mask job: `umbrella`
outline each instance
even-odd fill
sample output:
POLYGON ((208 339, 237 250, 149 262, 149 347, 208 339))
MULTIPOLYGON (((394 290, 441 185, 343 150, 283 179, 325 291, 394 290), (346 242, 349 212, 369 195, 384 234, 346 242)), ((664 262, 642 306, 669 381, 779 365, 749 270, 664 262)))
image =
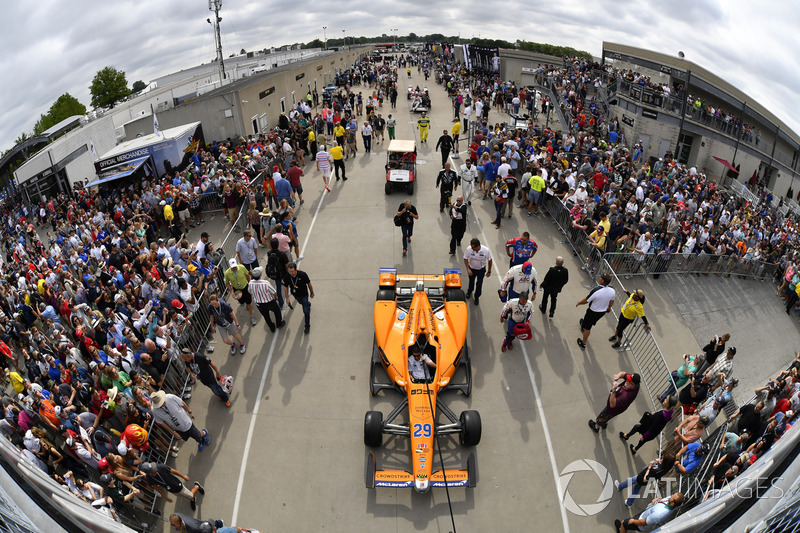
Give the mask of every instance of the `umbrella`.
POLYGON ((712 156, 715 160, 722 164, 730 170, 738 174, 739 172, 730 162, 725 159, 717 157, 718 156, 712 156))

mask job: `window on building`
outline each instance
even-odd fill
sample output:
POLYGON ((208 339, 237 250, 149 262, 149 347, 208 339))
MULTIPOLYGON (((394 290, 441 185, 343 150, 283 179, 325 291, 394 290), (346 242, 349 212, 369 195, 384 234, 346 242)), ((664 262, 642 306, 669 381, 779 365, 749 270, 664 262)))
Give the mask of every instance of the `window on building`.
POLYGON ((285 113, 286 111, 286 106, 285 97, 283 98, 281 98, 280 103, 281 113, 285 113))

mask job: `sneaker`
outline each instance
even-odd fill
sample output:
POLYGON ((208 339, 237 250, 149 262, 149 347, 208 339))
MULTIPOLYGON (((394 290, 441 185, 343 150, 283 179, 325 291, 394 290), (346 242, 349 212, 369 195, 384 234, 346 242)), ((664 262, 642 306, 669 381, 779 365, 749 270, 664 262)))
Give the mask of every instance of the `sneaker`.
POLYGON ((470 299, 472 295, 472 291, 470 290, 468 290, 466 294, 466 299, 468 300, 470 299))
POLYGON ((586 344, 583 341, 582 339, 578 338, 577 341, 578 346, 583 350, 587 349, 586 348, 586 344))
POLYGON ((279 329, 285 326, 286 322, 282 320, 275 326, 279 329))
POLYGON ((583 318, 579 319, 579 322, 580 330, 583 331, 583 318))
POLYGON ((324 188, 329 192, 330 192, 330 189, 326 184, 324 188))
POLYGON ((233 344, 232 346, 231 344, 231 349, 230 351, 231 355, 235 355, 236 351, 235 344, 233 344))
POLYGON ((589 420, 588 423, 588 425, 593 432, 598 433, 599 433, 599 429, 597 425, 594 420, 589 420))
POLYGON ((202 495, 206 494, 205 493, 204 487, 198 482, 195 482, 194 485, 198 487, 198 492, 202 495))
POLYGON ((508 345, 507 340, 504 339, 501 347, 501 351, 504 352, 506 351, 508 345))
POLYGON ((405 257, 407 256, 407 251, 405 248, 402 253, 402 256, 405 257))
POLYGON ((224 523, 223 520, 219 519, 217 520, 215 520, 215 524, 214 524, 217 529, 224 527, 224 523))
POLYGON ((620 347, 621 345, 621 343, 620 342, 616 342, 612 344, 611 347, 615 349, 620 347))
POLYGON ((300 205, 303 205, 304 204, 304 200, 301 200, 300 203, 300 205))
POLYGON ((609 340, 607 341, 612 342, 616 342, 617 338, 617 336, 616 335, 613 335, 607 339, 609 340))
POLYGON ((179 456, 178 452, 174 451, 173 451, 171 452, 170 453, 171 457, 176 458, 179 456))
POLYGON ((306 326, 304 329, 304 334, 308 334, 310 331, 310 326, 306 326))
POLYGON ((192 395, 191 393, 186 393, 182 395, 182 399, 184 400, 188 400, 191 399, 192 395))
POLYGON ((230 407, 231 405, 230 399, 229 401, 228 399, 225 403, 226 408, 227 407, 230 407))
POLYGON ((268 326, 271 332, 274 333, 276 330, 276 326, 271 324, 268 326))
POLYGON ((287 299, 286 303, 289 308, 293 310, 294 308, 292 304, 287 299))
POLYGON ((620 485, 619 481, 615 480, 614 483, 615 489, 618 491, 620 491, 620 485))
POLYGON ((624 432, 620 431, 619 434, 619 438, 623 440, 623 441, 627 441, 628 439, 629 438, 625 436, 624 432))
POLYGON ((242 344, 240 348, 240 354, 244 354, 246 349, 246 345, 244 344, 242 344))
POLYGON ((196 511, 196 497, 193 497, 190 501, 190 506, 192 510, 192 511, 196 511))
POLYGON ((204 444, 206 445, 210 444, 210 437, 208 432, 207 429, 203 429, 202 431, 204 438, 204 444))
POLYGON ((475 296, 474 301, 474 305, 479 305, 479 297, 477 296, 475 296))
POLYGON ((251 325, 255 325, 256 324, 256 320, 255 316, 251 316, 251 325))
POLYGON ((508 341, 508 346, 507 346, 509 350, 513 350, 513 339, 512 341, 508 341))
POLYGON ((305 256, 301 255, 295 260, 295 263, 298 263, 304 259, 304 257, 305 256))
POLYGON ((621 529, 622 524, 621 520, 617 519, 616 519, 614 523, 616 530, 617 533, 619 533, 621 529))
POLYGON ((635 456, 636 454, 636 449, 634 445, 632 444, 630 444, 629 447, 632 454, 633 455, 635 456))
POLYGON ((540 311, 544 313, 545 311, 545 309, 543 305, 539 305, 538 307, 540 311))
POLYGON ((554 313, 549 313, 549 318, 553 318, 554 317, 554 313))

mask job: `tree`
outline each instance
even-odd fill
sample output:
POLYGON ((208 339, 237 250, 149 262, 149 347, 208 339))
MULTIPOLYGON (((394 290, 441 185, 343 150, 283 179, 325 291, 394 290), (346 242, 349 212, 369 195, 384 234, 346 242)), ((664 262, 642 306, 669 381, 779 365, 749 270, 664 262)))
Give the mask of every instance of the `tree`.
POLYGON ((302 44, 302 48, 308 49, 311 48, 324 48, 324 42, 317 38, 310 42, 303 45, 302 44))
POLYGON ((90 92, 92 96, 91 103, 92 107, 100 107, 109 109, 113 107, 115 103, 130 95, 130 91, 127 86, 126 76, 124 72, 113 67, 109 66, 97 72, 90 86, 90 92))
POLYGON ((139 81, 134 82, 131 89, 132 93, 137 93, 142 91, 148 86, 141 80, 137 80, 139 81))
POLYGON ((75 98, 68 93, 63 93, 52 105, 47 113, 40 116, 40 118, 34 126, 34 135, 38 135, 65 119, 75 115, 82 115, 86 114, 86 107, 75 98))

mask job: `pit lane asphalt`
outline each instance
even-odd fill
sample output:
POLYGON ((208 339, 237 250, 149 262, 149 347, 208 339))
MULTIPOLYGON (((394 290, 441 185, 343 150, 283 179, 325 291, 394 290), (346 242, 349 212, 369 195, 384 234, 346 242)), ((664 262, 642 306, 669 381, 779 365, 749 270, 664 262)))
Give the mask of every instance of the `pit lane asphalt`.
MULTIPOLYGON (((541 280, 558 255, 564 256, 571 278, 561 295, 554 320, 537 311, 531 323, 535 338, 525 344, 531 366, 529 373, 517 340, 515 350, 501 353, 503 330, 499 322, 498 281, 494 274, 485 281, 480 307, 470 303, 469 341, 474 380, 471 398, 452 393, 444 397, 453 412, 474 408, 482 414, 483 438, 477 448, 463 449, 453 437, 440 438, 447 468, 465 468, 468 453, 476 454, 478 477, 476 489, 450 488, 456 527, 459 531, 566 530, 578 531, 613 530, 613 519, 632 516, 616 492, 603 510, 589 517, 562 511, 555 479, 572 462, 591 458, 607 468, 612 479, 626 479, 656 455, 656 444, 647 444, 634 459, 616 435, 621 430, 627 431, 650 406, 643 394, 598 437, 585 426, 604 406, 614 371, 636 369, 628 354, 612 350, 606 339, 613 327, 612 318, 603 319, 594 330, 585 353, 577 347, 578 321, 586 308, 575 308, 590 283, 549 218, 520 216, 519 209, 496 230, 492 200, 473 200, 463 245, 454 257, 448 255, 450 219, 437 211, 439 192, 433 187, 441 158, 433 149, 442 129, 451 130, 452 109, 443 87, 429 79, 428 85, 433 102, 430 142, 418 145, 418 181, 412 201, 420 213, 408 257, 401 257, 400 233, 391 220, 407 193, 384 194, 385 143, 373 144, 373 154, 364 154, 360 139, 358 156, 346 163, 349 181, 339 182, 322 198, 322 181, 310 158, 303 179, 305 203, 298 211, 297 223, 306 256, 299 267, 308 273, 314 286, 311 334, 303 335, 301 308, 288 312, 288 324, 274 339, 257 311, 257 324, 251 327, 245 310, 234 303, 248 343, 246 354, 231 356, 217 333, 213 359, 224 374, 237 377, 228 410, 204 386, 196 385, 191 403, 198 427, 208 427, 213 443, 200 453, 192 442, 184 444, 174 467, 205 484, 206 495, 198 498, 198 510, 193 514, 185 500, 166 505, 164 516, 175 510, 202 518, 221 518, 230 525, 243 459, 246 464, 235 525, 267 531, 453 531, 444 489, 433 489, 427 494, 417 494, 411 489, 365 489, 363 423, 365 411, 378 408, 386 415, 400 398, 394 394, 370 398, 368 383, 373 334, 372 314, 379 266, 394 266, 402 273, 440 273, 444 267, 463 267, 462 253, 470 238, 478 236, 494 253, 494 269, 502 276, 508 267, 504 242, 528 229, 540 248, 533 262, 541 280), (546 417, 557 471, 552 469, 540 413, 546 417), (249 453, 244 458, 245 444, 258 401, 249 453), (318 206, 320 211, 311 234, 306 233, 318 206), (538 409, 531 374, 542 400, 538 409), (268 362, 262 395, 257 394, 268 362)), ((674 305, 650 281, 631 282, 629 287, 648 290, 648 314, 664 353, 698 352, 699 347, 674 305)), ((397 110, 386 104, 378 112, 397 118, 397 139, 419 138, 405 93, 408 86, 426 83, 415 70, 410 81, 401 70, 397 110)), ((582 505, 603 501, 603 482, 591 470, 560 478, 572 499, 582 505)), ((387 437, 376 453, 378 468, 409 468, 408 440, 387 437)), ((218 244, 227 230, 219 213, 203 227, 218 244)), ((633 514, 645 509, 645 499, 633 506, 633 514)), ((506 119, 492 109, 490 121, 506 119)), ((190 237, 194 243, 202 229, 194 229, 190 237)), ((263 248, 258 259, 266 264, 263 248)), ((366 95, 368 87, 355 87, 366 95)))

